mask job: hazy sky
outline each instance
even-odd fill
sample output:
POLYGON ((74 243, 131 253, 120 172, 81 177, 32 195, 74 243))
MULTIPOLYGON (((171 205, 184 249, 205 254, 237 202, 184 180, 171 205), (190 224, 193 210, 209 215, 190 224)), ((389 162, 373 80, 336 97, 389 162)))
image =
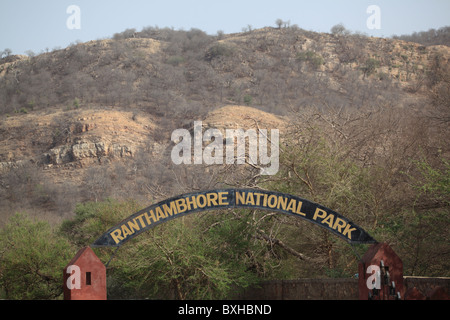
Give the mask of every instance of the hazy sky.
POLYGON ((129 0, 123 1, 107 0, 0 0, 0 51, 9 48, 16 54, 22 54, 29 49, 38 54, 47 48, 51 50, 57 47, 63 48, 77 41, 88 41, 111 37, 114 33, 121 32, 128 28, 134 28, 139 31, 148 26, 169 27, 186 30, 197 28, 214 35, 219 29, 226 33, 241 32, 244 27, 260 28, 267 26, 275 26, 276 19, 280 18, 307 30, 322 32, 329 32, 332 26, 342 22, 347 29, 375 36, 387 36, 406 34, 450 25, 450 0, 310 0, 306 1, 290 0, 229 0, 225 1, 203 0, 172 0, 160 1, 129 0), (80 8, 80 29, 68 29, 66 22, 74 12, 66 13, 67 9, 71 4, 80 8), (379 29, 369 29, 366 22, 372 14, 366 12, 369 5, 376 5, 380 10, 380 22, 379 29))

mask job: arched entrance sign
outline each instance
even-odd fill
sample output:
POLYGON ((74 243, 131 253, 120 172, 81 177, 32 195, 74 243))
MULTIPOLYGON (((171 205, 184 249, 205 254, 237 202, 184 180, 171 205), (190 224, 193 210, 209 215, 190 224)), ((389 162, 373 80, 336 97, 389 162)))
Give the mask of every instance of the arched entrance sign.
POLYGON ((340 214, 320 205, 292 195, 277 192, 247 189, 220 189, 207 191, 185 194, 162 201, 140 211, 132 215, 106 232, 93 243, 91 247, 118 247, 142 233, 164 222, 193 213, 197 212, 230 208, 251 208, 274 211, 303 219, 323 227, 351 244, 365 244, 378 243, 367 232, 340 214))

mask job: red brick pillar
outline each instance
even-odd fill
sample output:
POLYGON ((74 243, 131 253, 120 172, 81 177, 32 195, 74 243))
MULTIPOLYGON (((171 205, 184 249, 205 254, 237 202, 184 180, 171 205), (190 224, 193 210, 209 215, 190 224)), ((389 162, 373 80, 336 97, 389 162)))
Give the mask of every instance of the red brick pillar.
POLYGON ((388 244, 384 243, 378 243, 371 246, 361 260, 359 264, 359 300, 366 300, 370 299, 379 300, 387 300, 404 299, 403 270, 403 264, 401 260, 388 244))
POLYGON ((64 293, 64 300, 107 300, 106 279, 106 267, 93 251, 90 247, 85 247, 79 251, 64 269, 63 273, 64 293))

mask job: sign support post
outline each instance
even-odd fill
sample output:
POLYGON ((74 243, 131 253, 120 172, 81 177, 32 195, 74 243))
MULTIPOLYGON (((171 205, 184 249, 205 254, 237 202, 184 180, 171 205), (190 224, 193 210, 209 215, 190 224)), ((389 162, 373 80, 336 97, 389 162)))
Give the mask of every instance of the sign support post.
POLYGON ((63 270, 63 282, 64 300, 107 300, 106 274, 106 268, 102 262, 90 247, 85 247, 80 250, 63 270))
POLYGON ((359 300, 397 300, 404 299, 403 268, 402 260, 398 256, 387 243, 378 243, 371 246, 362 258, 359 264, 359 279, 358 283, 359 289, 359 300))

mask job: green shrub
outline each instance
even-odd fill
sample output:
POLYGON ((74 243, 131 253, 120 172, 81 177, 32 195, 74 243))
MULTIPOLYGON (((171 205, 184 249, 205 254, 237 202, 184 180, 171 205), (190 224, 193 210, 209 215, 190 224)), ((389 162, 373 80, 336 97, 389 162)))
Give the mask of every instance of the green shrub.
POLYGON ((75 98, 73 102, 73 106, 76 110, 77 109, 80 107, 80 102, 78 98, 75 98))
POLYGON ((245 95, 244 98, 244 102, 247 106, 251 105, 253 98, 253 97, 249 95, 245 95))
POLYGON ((364 76, 367 76, 373 74, 380 65, 380 62, 377 60, 373 58, 370 58, 366 60, 364 65, 361 68, 364 74, 364 76))
POLYGON ((208 50, 205 56, 205 57, 207 61, 212 61, 212 60, 223 56, 227 57, 232 55, 234 51, 232 48, 226 45, 222 44, 216 44, 208 50))
POLYGON ((179 66, 179 65, 184 63, 185 61, 185 59, 181 56, 174 55, 176 56, 174 56, 169 57, 166 61, 166 63, 173 66, 179 66))
POLYGON ((302 62, 308 62, 313 68, 317 69, 322 65, 324 64, 324 60, 322 56, 312 51, 304 51, 306 52, 301 52, 297 54, 296 59, 297 61, 302 62))
POLYGON ((17 214, 10 218, 7 224, 0 231, 0 246, 2 250, 0 257, 0 288, 2 292, 2 298, 13 300, 51 299, 62 298, 62 271, 75 253, 71 248, 67 240, 55 233, 47 222, 33 220, 24 214, 17 214))

